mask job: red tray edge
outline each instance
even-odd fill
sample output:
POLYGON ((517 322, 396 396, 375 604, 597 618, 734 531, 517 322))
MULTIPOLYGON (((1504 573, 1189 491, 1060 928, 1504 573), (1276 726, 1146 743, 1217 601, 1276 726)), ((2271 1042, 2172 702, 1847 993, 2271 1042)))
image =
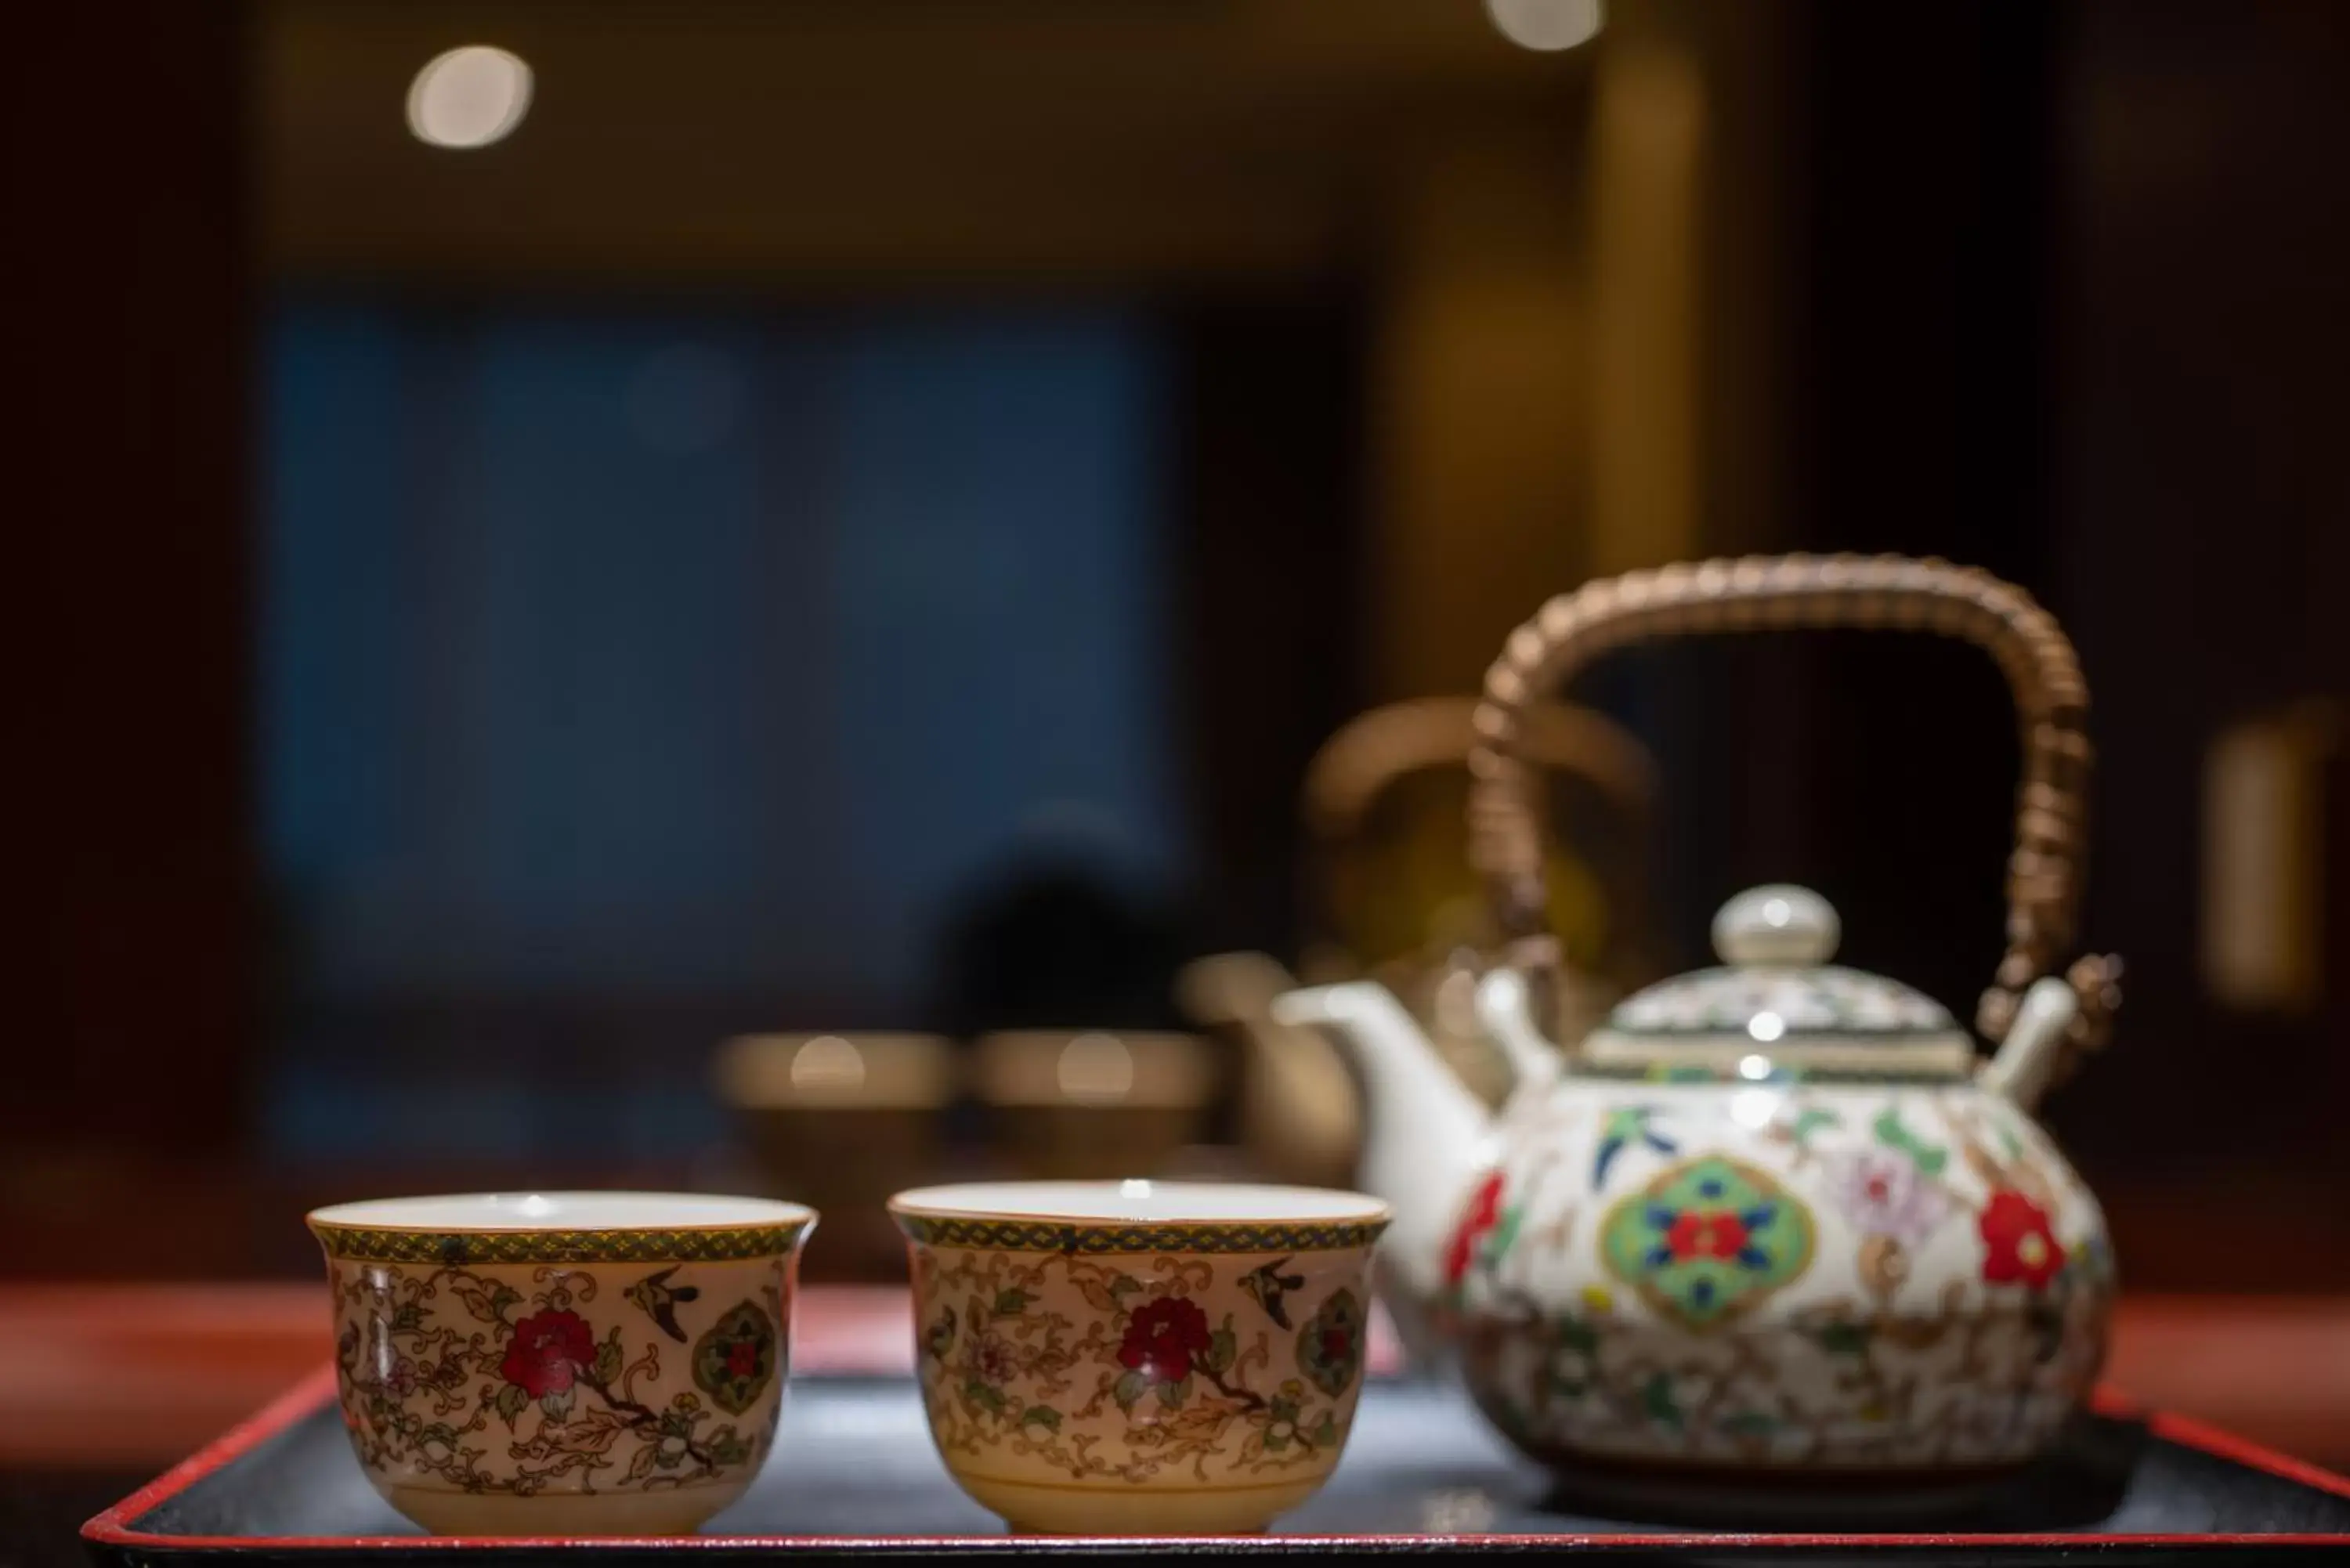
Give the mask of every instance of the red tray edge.
MULTIPOLYGON (((894 1547, 969 1550, 990 1538, 896 1536, 753 1537, 296 1537, 164 1535, 135 1529, 131 1522, 334 1399, 337 1370, 330 1363, 307 1375, 251 1417, 84 1524, 79 1534, 95 1544, 151 1549, 312 1551, 380 1548, 488 1551, 597 1545, 642 1551, 833 1550, 883 1542, 894 1547)), ((2201 1547, 2261 1546, 2350 1548, 2350 1533, 2191 1534, 1976 1533, 1802 1533, 1720 1532, 1670 1534, 1510 1534, 1284 1536, 1284 1544, 1367 1545, 1387 1542, 1511 1543, 1548 1548, 1581 1546, 1706 1548, 1755 1544, 1800 1549, 1962 1547, 2201 1547)), ((2092 1403, 2100 1413, 2134 1418, 2169 1441, 2344 1498, 2350 1498, 2350 1479, 2185 1416, 2141 1409, 2115 1390, 2101 1387, 2092 1403)), ((1149 1545, 1147 1539, 1069 1538, 1098 1545, 1149 1545)))

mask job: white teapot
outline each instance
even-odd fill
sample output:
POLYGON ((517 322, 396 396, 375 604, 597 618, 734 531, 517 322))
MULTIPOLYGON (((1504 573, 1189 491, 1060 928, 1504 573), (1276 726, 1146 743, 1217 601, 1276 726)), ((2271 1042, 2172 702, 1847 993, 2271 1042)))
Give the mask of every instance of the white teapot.
POLYGON ((2015 587, 1937 561, 1795 557, 1677 566, 1597 582, 1547 604, 1489 673, 1471 826, 1513 948, 1479 990, 1487 1025, 1513 1054, 1518 1085, 1497 1114, 1458 1085, 1395 998, 1366 982, 1292 992, 1276 1005, 1287 1021, 1327 1028, 1353 1053, 1370 1107, 1362 1183, 1396 1210, 1383 1253, 1384 1285, 1447 1327, 1471 1393, 1495 1426, 1532 1456, 1562 1467, 1610 1460, 1689 1472, 1941 1475, 2019 1466, 2043 1453, 2088 1390, 2103 1361, 2115 1274, 2099 1207, 2030 1112, 2078 1051, 2102 1043, 2119 965, 2086 958, 2062 978, 2045 972, 2069 935, 2086 770, 2085 695, 2071 648, 2047 614, 2015 587), (1535 1024, 1557 950, 1543 929, 1539 826, 1524 805, 1529 772, 1513 752, 1523 708, 1598 651, 1667 633, 1800 624, 1934 628, 1980 643, 2011 677, 2025 722, 2026 772, 2010 883, 2009 949, 1978 1020, 2000 1049, 1987 1063, 1945 1008, 1899 982, 1831 965, 1840 924, 1824 898, 1793 885, 1752 888, 1724 904, 1713 925, 1720 966, 1648 986, 1565 1051, 1535 1024))

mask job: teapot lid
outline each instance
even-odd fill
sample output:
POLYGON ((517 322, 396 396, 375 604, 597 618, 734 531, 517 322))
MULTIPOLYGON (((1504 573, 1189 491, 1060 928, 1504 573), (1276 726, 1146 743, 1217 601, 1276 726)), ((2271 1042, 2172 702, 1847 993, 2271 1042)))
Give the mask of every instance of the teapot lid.
POLYGON ((1839 917, 1825 898, 1799 886, 1770 885, 1743 891, 1721 907, 1711 934, 1721 965, 1659 981, 1622 1001, 1584 1044, 1580 1070, 1615 1075, 1707 1079, 1957 1080, 1971 1074, 1974 1044, 1944 1007, 1918 991, 1890 979, 1830 964, 1840 933, 1839 917))

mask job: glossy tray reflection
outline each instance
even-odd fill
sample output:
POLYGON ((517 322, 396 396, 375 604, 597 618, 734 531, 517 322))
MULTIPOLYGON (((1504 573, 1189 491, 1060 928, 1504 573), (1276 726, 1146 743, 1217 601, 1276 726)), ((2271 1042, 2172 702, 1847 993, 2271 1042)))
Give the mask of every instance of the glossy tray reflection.
MULTIPOLYGON (((1764 1523, 1653 1503, 1603 1511, 1605 1493, 1569 1500, 1491 1434, 1458 1393, 1442 1385, 1380 1380, 1367 1393, 1354 1438, 1331 1485, 1267 1537, 1251 1541, 1087 1543, 1007 1538, 1002 1524, 957 1491, 934 1456, 910 1383, 901 1378, 817 1376, 795 1383, 782 1443, 750 1495, 689 1542, 473 1543, 500 1557, 695 1555, 788 1559, 928 1551, 1099 1555, 1179 1551, 1315 1552, 1356 1547, 1450 1554, 1584 1547, 1686 1562, 1800 1555, 1808 1563, 1905 1549, 1933 1552, 1934 1561, 2060 1561, 2094 1549, 2101 1563, 2158 1561, 2225 1547, 2228 1552, 2350 1554, 2350 1482, 2161 1417, 2092 1417, 2058 1460, 1968 1501, 1923 1508, 1896 1500, 1814 1500, 1764 1523)), ((331 1383, 315 1378, 245 1428, 98 1520, 85 1532, 101 1562, 151 1565, 234 1555, 242 1562, 445 1561, 452 1542, 433 1542, 380 1502, 360 1477, 330 1401, 331 1383)))

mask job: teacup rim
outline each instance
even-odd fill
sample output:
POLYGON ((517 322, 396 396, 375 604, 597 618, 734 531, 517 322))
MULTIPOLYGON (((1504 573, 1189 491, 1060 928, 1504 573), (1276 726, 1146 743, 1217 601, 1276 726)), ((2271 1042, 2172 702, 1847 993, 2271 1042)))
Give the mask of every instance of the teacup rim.
POLYGON ((327 1257, 338 1262, 467 1268, 491 1264, 554 1265, 661 1262, 728 1262, 794 1258, 819 1220, 816 1210, 792 1200, 723 1194, 577 1189, 568 1191, 451 1193, 359 1200, 316 1209, 306 1219, 327 1257), (637 1218, 615 1218, 611 1210, 515 1214, 515 1222, 497 1223, 433 1213, 428 1205, 471 1205, 532 1199, 619 1200, 623 1211, 632 1199, 717 1209, 703 1219, 683 1219, 654 1213, 637 1218), (423 1209, 422 1214, 388 1217, 381 1211, 397 1203, 423 1209))
POLYGON ((525 1235, 549 1232, 669 1233, 806 1228, 820 1218, 814 1207, 793 1200, 752 1195, 612 1189, 515 1189, 402 1195, 344 1200, 313 1209, 304 1217, 311 1231, 369 1231, 389 1234, 525 1235), (567 1220, 555 1213, 534 1215, 518 1210, 510 1220, 484 1220, 440 1217, 402 1218, 384 1211, 407 1207, 525 1204, 534 1200, 586 1209, 599 1201, 671 1203, 685 1209, 716 1207, 727 1211, 704 1219, 669 1218, 567 1220))
POLYGON ((1128 1179, 1092 1180, 1014 1179, 962 1181, 905 1189, 892 1195, 886 1207, 902 1223, 907 1220, 962 1221, 985 1224, 1236 1231, 1313 1227, 1383 1230, 1393 1219, 1392 1208, 1381 1199, 1352 1189, 1294 1184, 1128 1179), (1260 1194, 1272 1199, 1251 1205, 1245 1212, 1163 1211, 1138 1214, 1115 1205, 1172 1193, 1180 1195, 1212 1192, 1260 1194), (1033 1193, 1098 1191, 1107 1200, 1097 1205, 1044 1206, 955 1200, 955 1195, 1021 1191, 1033 1193))

